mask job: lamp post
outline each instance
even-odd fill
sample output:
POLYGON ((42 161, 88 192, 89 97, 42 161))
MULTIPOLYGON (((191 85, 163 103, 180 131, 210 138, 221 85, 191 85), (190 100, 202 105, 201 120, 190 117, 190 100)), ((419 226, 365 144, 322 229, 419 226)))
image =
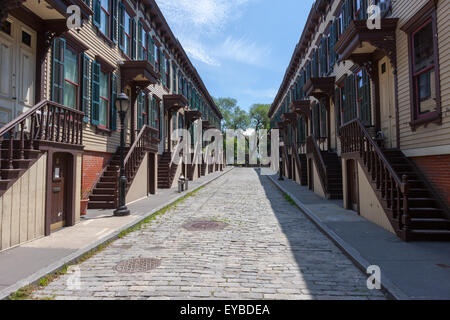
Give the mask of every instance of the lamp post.
POLYGON ((284 146, 284 142, 282 141, 280 141, 280 145, 279 162, 279 179, 277 180, 282 181, 284 181, 282 170, 283 166, 282 159, 282 149, 284 146))
POLYGON ((114 212, 114 216, 126 216, 130 215, 130 211, 126 205, 126 191, 127 179, 125 173, 124 159, 125 143, 125 120, 126 116, 129 106, 130 102, 128 97, 125 93, 121 93, 117 96, 116 105, 119 115, 121 124, 120 147, 120 167, 119 190, 119 203, 118 207, 114 212))

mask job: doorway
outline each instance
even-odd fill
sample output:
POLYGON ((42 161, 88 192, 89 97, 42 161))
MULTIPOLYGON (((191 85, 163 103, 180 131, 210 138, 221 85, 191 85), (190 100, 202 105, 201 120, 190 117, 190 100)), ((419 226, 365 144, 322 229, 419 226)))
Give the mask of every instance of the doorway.
POLYGON ((3 126, 25 112, 35 104, 35 82, 36 50, 36 32, 29 28, 18 20, 12 17, 8 17, 4 24, 0 29, 0 126, 3 126))
POLYGON ((379 61, 379 71, 380 93, 380 119, 381 129, 384 134, 385 138, 385 148, 396 148, 396 127, 395 104, 394 102, 395 98, 394 77, 391 64, 388 58, 385 57, 379 61))
POLYGON ((70 160, 68 155, 64 153, 55 153, 53 156, 52 173, 51 202, 50 231, 52 232, 66 226, 68 211, 68 187, 69 177, 68 173, 69 163, 70 160))
POLYGON ((312 158, 311 158, 309 159, 308 160, 308 182, 309 190, 314 191, 314 178, 312 158))
POLYGON ((358 204, 358 180, 357 165, 355 160, 351 159, 347 161, 347 196, 348 194, 347 203, 347 209, 352 210, 357 212, 359 211, 358 204))
POLYGON ((148 153, 148 167, 149 165, 148 174, 149 174, 148 181, 148 193, 153 195, 156 194, 156 188, 157 190, 156 181, 156 159, 157 157, 155 153, 148 153))

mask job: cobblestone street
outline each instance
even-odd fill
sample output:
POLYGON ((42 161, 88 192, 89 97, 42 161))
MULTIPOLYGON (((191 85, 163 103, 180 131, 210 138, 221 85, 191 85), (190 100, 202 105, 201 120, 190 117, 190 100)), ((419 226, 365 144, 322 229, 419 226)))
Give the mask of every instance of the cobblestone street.
POLYGON ((385 299, 381 291, 367 289, 366 284, 367 277, 326 237, 294 206, 289 203, 267 177, 259 176, 256 169, 234 169, 143 228, 116 241, 110 246, 77 266, 71 266, 66 274, 33 294, 33 298, 76 299, 385 299), (158 259, 134 265, 140 267, 157 267, 150 271, 131 273, 133 265, 117 265, 123 260, 146 258, 158 259), (200 221, 210 221, 218 223, 219 229, 214 231, 192 231, 194 226, 206 228, 209 224, 187 224, 200 221), (80 275, 80 284, 76 281, 80 275))

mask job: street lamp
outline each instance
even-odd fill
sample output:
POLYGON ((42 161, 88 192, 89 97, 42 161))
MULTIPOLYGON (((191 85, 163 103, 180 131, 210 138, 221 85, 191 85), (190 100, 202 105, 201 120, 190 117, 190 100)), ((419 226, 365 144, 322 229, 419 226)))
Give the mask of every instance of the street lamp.
POLYGON ((280 145, 279 160, 279 179, 277 180, 282 181, 284 181, 282 170, 283 166, 282 161, 282 149, 284 146, 284 142, 282 141, 280 141, 280 145))
POLYGON ((120 146, 120 167, 119 190, 119 204, 118 208, 114 212, 114 216, 126 216, 130 215, 130 211, 126 205, 126 191, 127 179, 125 173, 124 157, 125 145, 125 120, 126 116, 129 106, 130 102, 128 96, 124 93, 120 93, 117 97, 116 102, 116 106, 120 118, 121 126, 121 132, 120 139, 121 137, 120 146))

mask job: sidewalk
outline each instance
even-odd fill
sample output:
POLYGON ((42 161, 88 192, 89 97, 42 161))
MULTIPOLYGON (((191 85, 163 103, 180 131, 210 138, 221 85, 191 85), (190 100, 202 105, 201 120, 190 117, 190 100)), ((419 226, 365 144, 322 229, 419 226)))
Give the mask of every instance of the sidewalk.
POLYGON ((342 201, 332 201, 326 200, 291 180, 278 181, 278 175, 268 176, 274 184, 285 193, 289 195, 309 218, 328 236, 365 272, 369 265, 378 265, 381 269, 381 279, 382 285, 395 299, 450 299, 450 242, 414 242, 408 243, 404 242, 394 235, 353 212, 342 208, 342 201))
POLYGON ((115 238, 123 231, 137 224, 144 219, 189 193, 209 183, 232 170, 234 168, 227 168, 222 172, 216 172, 189 183, 189 191, 179 194, 176 189, 158 190, 158 194, 137 202, 133 203, 128 206, 132 214, 127 217, 116 217, 112 215, 113 210, 89 210, 87 216, 77 225, 69 228, 65 228, 48 236, 5 251, 0 253, 0 299, 4 299, 12 293, 25 286, 34 282, 82 256, 86 253, 104 243, 115 238))

